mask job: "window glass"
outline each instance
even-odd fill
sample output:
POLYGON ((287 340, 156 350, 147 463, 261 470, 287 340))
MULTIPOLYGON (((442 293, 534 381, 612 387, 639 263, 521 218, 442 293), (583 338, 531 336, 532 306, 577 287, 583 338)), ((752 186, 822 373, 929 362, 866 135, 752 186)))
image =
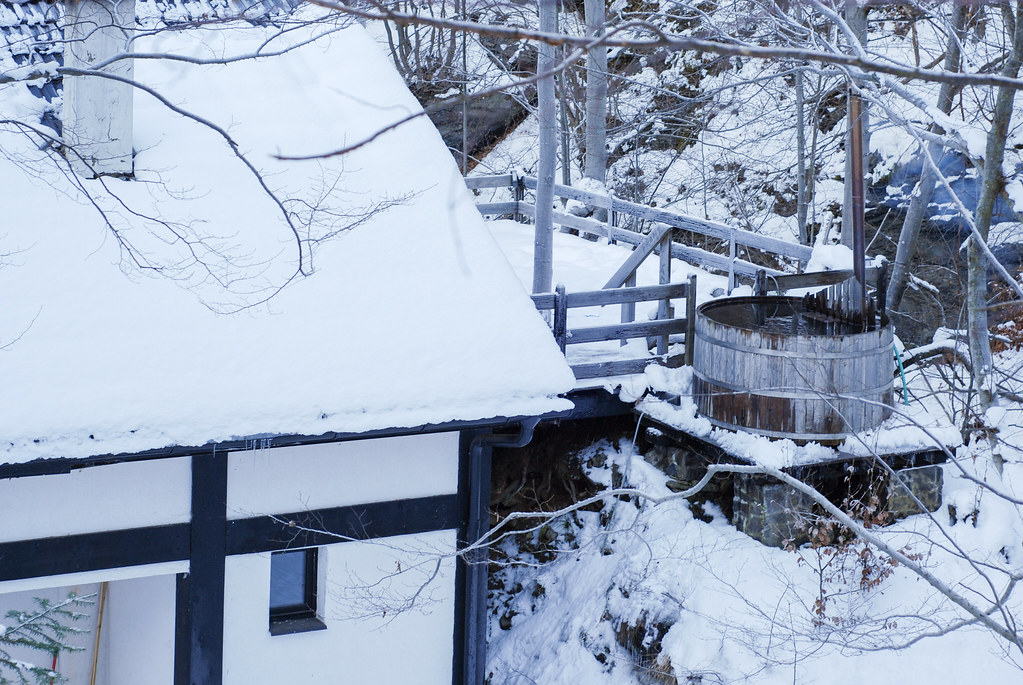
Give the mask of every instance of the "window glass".
POLYGON ((291 608, 316 608, 309 606, 308 597, 307 579, 309 575, 310 553, 315 550, 299 550, 293 551, 274 553, 271 558, 270 601, 270 611, 291 608))

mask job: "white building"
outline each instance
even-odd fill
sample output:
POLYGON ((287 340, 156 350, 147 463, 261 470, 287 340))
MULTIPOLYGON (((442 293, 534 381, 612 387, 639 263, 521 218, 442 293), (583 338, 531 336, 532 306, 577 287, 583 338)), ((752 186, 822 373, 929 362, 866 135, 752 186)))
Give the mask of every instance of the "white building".
MULTIPOLYGON (((478 683, 483 668, 481 634, 486 598, 485 565, 466 564, 456 549, 486 528, 490 445, 528 441, 537 419, 571 412, 572 375, 544 323, 484 228, 446 148, 425 117, 414 119, 347 155, 308 162, 278 162, 272 154, 315 154, 363 141, 419 107, 363 28, 295 27, 291 30, 262 46, 278 27, 230 23, 137 38, 133 50, 195 60, 136 59, 131 78, 148 89, 133 88, 132 159, 124 177, 69 173, 37 118, 60 108, 25 95, 23 82, 0 86, 0 119, 29 121, 33 127, 0 126, 0 202, 3 208, 0 328, 0 611, 30 609, 34 598, 96 593, 79 654, 60 654, 56 668, 73 682, 142 685, 293 683, 478 683), (195 62, 293 45, 321 33, 320 38, 280 56, 207 65, 195 62), (228 136, 260 175, 239 160, 228 136)), ((7 2, 2 17, 30 16, 30 4, 7 2)), ((56 83, 50 68, 48 84, 35 80, 36 96, 56 83)))

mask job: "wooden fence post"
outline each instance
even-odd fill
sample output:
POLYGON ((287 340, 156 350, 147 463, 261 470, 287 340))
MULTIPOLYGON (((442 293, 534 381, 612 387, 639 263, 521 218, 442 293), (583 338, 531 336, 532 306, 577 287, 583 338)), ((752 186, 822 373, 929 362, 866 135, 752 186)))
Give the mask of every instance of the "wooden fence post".
POLYGON ((727 294, 730 295, 732 291, 736 286, 735 269, 735 261, 737 257, 735 234, 734 228, 730 231, 729 246, 729 264, 727 288, 727 294))
POLYGON ((564 283, 558 283, 555 289, 553 330, 554 336, 562 353, 564 355, 566 351, 567 333, 567 302, 566 289, 564 283))
MULTIPOLYGON (((662 240, 660 247, 659 278, 659 283, 663 285, 671 283, 671 256, 672 232, 670 229, 662 240)), ((662 320, 672 318, 670 298, 659 301, 657 319, 662 320)), ((669 335, 663 335, 658 338, 657 345, 657 355, 666 355, 668 351, 669 335)))
POLYGON ((512 173, 512 186, 515 204, 514 220, 521 223, 523 219, 523 215, 518 205, 524 200, 525 192, 525 186, 523 178, 516 173, 512 173))
MULTIPOLYGON (((634 302, 630 302, 621 304, 621 323, 630 323, 635 321, 635 313, 636 307, 634 302)), ((637 284, 637 277, 634 270, 627 278, 624 283, 624 287, 635 287, 637 284)), ((628 343, 624 339, 620 342, 623 347, 628 343)))

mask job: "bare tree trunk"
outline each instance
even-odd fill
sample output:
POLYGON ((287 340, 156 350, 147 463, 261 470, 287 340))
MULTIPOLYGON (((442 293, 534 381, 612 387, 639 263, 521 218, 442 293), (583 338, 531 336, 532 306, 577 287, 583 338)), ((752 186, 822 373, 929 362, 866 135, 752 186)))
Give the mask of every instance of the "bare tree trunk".
MULTIPOLYGON (((888 307, 895 310, 899 308, 908 280, 908 264, 916 248, 917 239, 937 180, 935 172, 928 164, 923 164, 919 182, 912 196, 901 231, 886 297, 888 307)), ((951 72, 960 70, 961 55, 960 49, 965 30, 966 6, 957 2, 953 9, 951 20, 952 28, 947 42, 944 69, 951 72)), ((944 82, 940 88, 937 105, 938 109, 945 114, 950 113, 955 95, 959 88, 944 82)), ((927 154, 937 161, 942 152, 940 144, 927 143, 927 154)), ((936 125, 931 125, 931 131, 940 134, 944 131, 936 125)))
POLYGON ((809 241, 807 226, 807 208, 808 204, 807 189, 807 177, 805 126, 805 100, 802 71, 796 71, 795 78, 796 114, 797 172, 797 217, 798 235, 800 243, 806 245, 809 241))
MULTIPOLYGON (((806 142, 805 129, 805 96, 802 69, 795 71, 794 84, 796 103, 797 185, 797 219, 798 235, 800 243, 806 245, 809 241, 809 236, 807 228, 807 207, 808 203, 807 188, 806 142)), ((795 17, 797 22, 802 23, 802 7, 798 2, 795 6, 795 17)))
MULTIPOLYGON (((533 293, 550 292, 552 288, 553 208, 553 193, 557 140, 556 98, 553 70, 555 63, 555 47, 547 43, 539 43, 537 73, 542 76, 538 82, 539 154, 535 222, 533 293)), ((540 31, 551 33, 556 32, 556 0, 539 0, 540 31)))
MULTIPOLYGON (((842 244, 853 248, 853 217, 850 210, 852 206, 852 182, 853 170, 851 152, 851 134, 847 131, 846 142, 845 183, 842 223, 842 244)), ((858 4, 857 0, 846 0, 845 13, 845 21, 862 46, 866 47, 867 39, 867 6, 858 4)), ((868 169, 867 158, 869 154, 869 112, 866 103, 862 103, 860 118, 863 134, 863 170, 868 169)), ((853 130, 850 125, 848 131, 853 130)))
MULTIPOLYGON (((606 178, 607 155, 606 146, 606 116, 608 87, 607 72, 607 57, 606 48, 602 45, 588 50, 586 62, 585 152, 584 176, 604 183, 606 178)), ((605 0, 585 0, 585 21, 588 35, 595 36, 602 33, 605 19, 605 0)))
MULTIPOLYGON (((562 72, 558 77, 559 113, 561 160, 561 181, 563 185, 571 186, 571 150, 570 131, 568 119, 568 90, 570 86, 566 73, 562 72)), ((562 59, 566 56, 567 51, 562 49, 562 59)), ((567 198, 562 198, 562 204, 567 203, 567 198)))
MULTIPOLYGON (((967 261, 968 265, 967 303, 969 344, 979 411, 983 413, 994 403, 995 397, 987 311, 987 261, 974 235, 969 242, 967 261)), ((1002 169, 1007 133, 1011 118, 1015 90, 1001 86, 997 92, 993 117, 987 138, 981 191, 975 217, 975 224, 981 239, 987 240, 995 202, 1003 183, 1002 169)), ((1008 7, 1002 8, 1007 30, 1012 30, 1012 48, 1001 72, 1003 76, 1014 78, 1018 75, 1023 57, 1023 0, 1017 2, 1015 16, 1008 7)))

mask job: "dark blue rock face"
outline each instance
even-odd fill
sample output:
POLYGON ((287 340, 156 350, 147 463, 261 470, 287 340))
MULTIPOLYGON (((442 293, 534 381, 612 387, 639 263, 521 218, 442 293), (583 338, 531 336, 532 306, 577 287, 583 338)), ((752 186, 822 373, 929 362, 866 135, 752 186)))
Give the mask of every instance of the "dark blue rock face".
MULTIPOLYGON (((926 230, 945 241, 962 243, 968 237, 969 231, 949 192, 943 184, 937 182, 929 206, 929 216, 926 230)), ((918 155, 909 163, 897 168, 887 186, 876 186, 871 189, 871 199, 879 206, 904 212, 908 208, 911 194, 920 177, 923 166, 923 159, 918 155)), ((975 213, 981 187, 981 179, 977 169, 969 164, 963 156, 954 152, 946 152, 938 161, 939 168, 949 181, 950 186, 968 210, 975 213)), ((1008 268, 1011 273, 1023 266, 1023 230, 997 230, 991 234, 990 245, 996 256, 1008 268)), ((995 202, 992 225, 1020 220, 1003 196, 998 196, 995 202)), ((1023 173, 1022 167, 1016 173, 1023 173)))
MULTIPOLYGON (((977 169, 968 165, 964 157, 956 152, 946 152, 938 161, 939 168, 949 181, 950 185, 967 209, 975 211, 980 192, 981 182, 977 169)), ((923 159, 918 156, 910 162, 897 168, 887 187, 876 187, 872 190, 882 205, 892 208, 904 210, 908 207, 912 191, 920 178, 923 166, 923 159)), ((950 194, 943 184, 937 183, 929 206, 931 227, 955 232, 966 231, 959 213, 950 194)), ((1015 214, 1002 197, 997 197, 994 210, 993 224, 1016 220, 1015 214)))

